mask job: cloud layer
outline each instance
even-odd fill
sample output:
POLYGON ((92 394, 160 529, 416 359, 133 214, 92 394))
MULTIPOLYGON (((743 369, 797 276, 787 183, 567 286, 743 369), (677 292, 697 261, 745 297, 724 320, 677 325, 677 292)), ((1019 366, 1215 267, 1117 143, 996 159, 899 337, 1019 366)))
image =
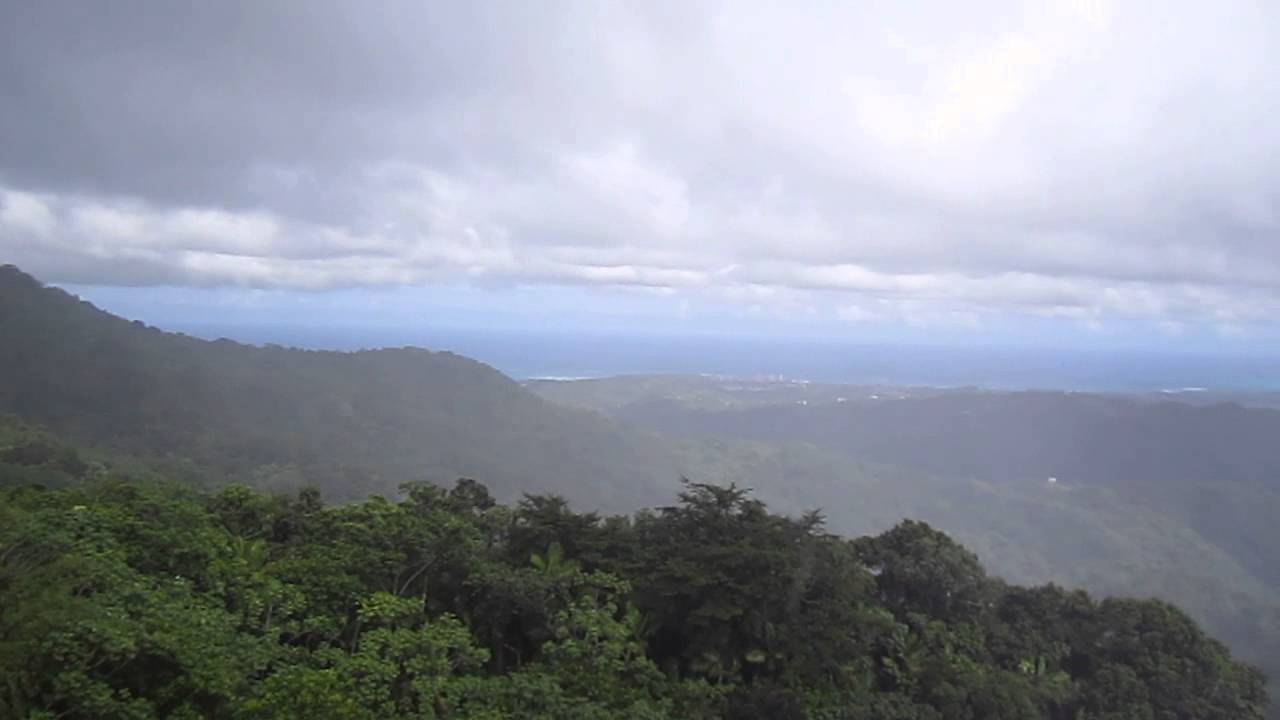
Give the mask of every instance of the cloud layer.
POLYGON ((979 323, 988 315, 1013 313, 1100 322, 1117 317, 1238 327, 1268 322, 1280 308, 1280 83, 1280 12, 1265 3, 1115 3, 1081 0, 1056 4, 834 3, 789 13, 776 3, 489 3, 485 4, 365 3, 14 3, 0 32, 0 256, 53 281, 123 285, 184 284, 314 289, 435 283, 635 286, 747 304, 773 302, 848 320, 979 323))

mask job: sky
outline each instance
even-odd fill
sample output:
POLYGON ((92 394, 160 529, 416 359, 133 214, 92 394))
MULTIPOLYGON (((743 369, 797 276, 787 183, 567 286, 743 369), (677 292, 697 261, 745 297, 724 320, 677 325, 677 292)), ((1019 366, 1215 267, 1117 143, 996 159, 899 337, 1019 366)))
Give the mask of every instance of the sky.
POLYGON ((1258 349, 1280 339, 1280 4, 1267 2, 750 2, 411 2, 118 0, 110 3, 0 1, 0 259, 124 314, 170 325, 239 322, 744 334, 948 342, 1258 349))

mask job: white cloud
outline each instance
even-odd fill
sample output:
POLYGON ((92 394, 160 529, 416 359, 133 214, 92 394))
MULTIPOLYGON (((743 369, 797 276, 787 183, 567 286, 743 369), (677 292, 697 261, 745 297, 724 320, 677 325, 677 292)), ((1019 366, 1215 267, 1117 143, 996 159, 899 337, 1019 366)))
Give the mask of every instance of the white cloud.
MULTIPOLYGON (((94 264, 65 263, 72 256, 146 265, 154 282, 298 289, 473 282, 578 284, 645 287, 734 303, 750 309, 790 313, 826 312, 849 323, 886 322, 925 327, 944 325, 981 328, 984 317, 1009 314, 1076 319, 1093 325, 1105 317, 1149 319, 1166 327, 1192 320, 1233 326, 1262 321, 1280 309, 1280 299, 1271 285, 1241 286, 1221 282, 1230 262, 1204 263, 1199 273, 1175 251, 1171 268, 1195 276, 1192 281, 1165 282, 1123 277, 1105 264, 1114 258, 1098 255, 1096 273, 1061 274, 1025 271, 897 271, 857 263, 785 258, 785 251, 757 256, 749 245, 743 253, 731 239, 693 233, 687 221, 660 241, 644 244, 644 230, 623 221, 635 216, 635 205, 616 206, 618 244, 601 244, 599 236, 586 236, 582 245, 511 242, 513 235, 540 236, 539 227, 505 224, 533 222, 527 214, 506 215, 519 188, 493 187, 487 196, 464 180, 425 173, 412 182, 411 196, 387 194, 388 212, 402 211, 389 228, 360 229, 291 220, 260 212, 240 213, 204 208, 155 208, 135 199, 114 201, 5 191, 5 197, 23 197, 26 207, 43 207, 42 222, 33 227, 26 212, 0 214, 0 250, 21 262, 65 264, 94 272, 94 264), (53 255, 47 237, 61 238, 53 255)), ((758 213, 786 232, 785 212, 763 208, 758 213)), ((705 218, 734 216, 734 208, 692 208, 705 218)), ((573 217, 537 217, 553 227, 571 226, 573 217)), ((551 197, 565 188, 543 189, 551 197)), ((1089 268, 1089 254, 1076 264, 1089 268)))
MULTIPOLYGON (((989 316, 1009 313, 1096 323, 1115 317, 1239 326, 1270 321, 1280 299, 1280 172, 1272 159, 1280 155, 1279 23, 1265 3, 1045 2, 831 4, 800 11, 770 2, 510 7, 503 14, 444 7, 426 19, 417 5, 330 20, 300 7, 257 16, 233 37, 158 4, 152 20, 197 29, 181 43, 152 43, 105 58, 36 41, 62 31, 56 24, 25 26, 0 39, 58 83, 19 78, 42 93, 0 123, 13 148, 0 155, 0 253, 52 281, 225 284, 283 288, 440 283, 585 284, 631 286, 800 314, 822 312, 851 321, 982 326, 989 316), (58 110, 71 103, 94 110, 96 132, 87 133, 58 110), (132 82, 128 112, 101 91, 123 76, 132 82), (256 72, 227 76, 217 58, 252 58, 256 72), (305 17, 309 32, 269 33, 305 17)), ((138 28, 106 15, 84 29, 107 47, 128 47, 138 28)))
POLYGON ((55 220, 48 206, 37 196, 31 193, 12 191, 0 191, 0 227, 6 228, 9 232, 23 234, 29 236, 31 243, 51 237, 55 227, 55 220))

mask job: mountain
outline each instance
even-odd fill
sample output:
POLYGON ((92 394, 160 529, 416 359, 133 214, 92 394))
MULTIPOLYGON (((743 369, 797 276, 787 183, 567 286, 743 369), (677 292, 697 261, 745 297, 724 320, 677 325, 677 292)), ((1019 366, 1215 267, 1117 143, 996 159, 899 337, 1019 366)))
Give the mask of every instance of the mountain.
MULTIPOLYGON (((1167 513, 1224 549, 1270 585, 1280 585, 1280 563, 1275 562, 1275 548, 1280 536, 1271 520, 1280 512, 1280 419, 1280 411, 1231 403, 1200 405, 1135 397, 1061 392, 1011 392, 866 389, 830 387, 803 388, 804 397, 783 395, 773 402, 759 402, 763 390, 751 394, 751 400, 713 409, 705 400, 710 391, 693 394, 687 377, 634 401, 616 404, 623 381, 600 381, 598 409, 630 425, 688 438, 729 437, 773 443, 802 442, 862 461, 955 478, 1041 488, 1052 478, 1057 489, 1104 489, 1130 501, 1167 513)), ((547 397, 570 390, 540 384, 547 397)), ((583 407, 588 383, 574 383, 583 407)), ((651 377, 636 383, 654 389, 651 377)), ((709 378, 700 385, 725 386, 709 378)))
MULTIPOLYGON (((1177 602, 1248 660, 1280 673, 1280 599, 1273 562, 1276 449, 1267 444, 1280 414, 1263 409, 1057 393, 989 393, 972 390, 871 388, 706 378, 631 378, 522 386, 489 367, 454 354, 407 348, 345 353, 251 346, 169 333, 111 315, 9 267, 2 267, 0 279, 0 411, 43 426, 117 466, 131 458, 162 476, 215 484, 239 481, 268 491, 318 485, 332 501, 394 494, 405 481, 478 478, 505 502, 525 493, 559 493, 583 508, 620 512, 671 501, 679 478, 749 487, 772 508, 793 515, 820 508, 832 529, 848 536, 884 532, 904 518, 925 519, 980 552, 995 575, 1020 583, 1055 582, 1107 595, 1156 596, 1177 602)), ((11 457, 9 480, 53 485, 94 473, 31 430, 0 425, 0 450, 11 457)))
MULTIPOLYGON (((966 389, 837 386, 775 380, 646 376, 529 384, 540 395, 567 405, 597 410, 640 431, 664 432, 695 449, 718 444, 737 448, 726 455, 740 463, 726 474, 746 479, 778 508, 822 507, 831 527, 848 534, 880 532, 904 516, 928 521, 977 551, 995 574, 1018 583, 1055 582, 1105 595, 1156 596, 1176 602, 1229 643, 1238 654, 1262 665, 1274 677, 1280 676, 1280 535, 1275 522, 1280 508, 1280 412, 1230 403, 1194 404, 1140 397, 1038 392, 994 392, 966 389)), ((695 477, 724 481, 713 460, 695 477)))
POLYGON ((671 497, 680 473, 665 443, 640 432, 622 430, 594 413, 554 406, 488 366, 450 353, 408 348, 346 353, 248 346, 225 340, 205 341, 117 318, 59 289, 47 287, 10 265, 0 270, 0 409, 81 442, 125 455, 161 457, 195 475, 277 489, 314 484, 335 500, 394 493, 402 482, 425 479, 449 483, 460 476, 481 478, 504 500, 525 492, 552 492, 572 496, 581 506, 625 511, 671 497))

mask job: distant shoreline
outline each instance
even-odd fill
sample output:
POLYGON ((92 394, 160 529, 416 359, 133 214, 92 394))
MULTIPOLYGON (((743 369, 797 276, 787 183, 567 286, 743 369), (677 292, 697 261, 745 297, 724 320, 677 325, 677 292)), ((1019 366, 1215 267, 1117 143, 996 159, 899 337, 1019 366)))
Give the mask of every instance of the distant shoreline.
POLYGON ((627 375, 699 375, 737 379, 774 378, 787 382, 1019 391, 1023 390, 1176 395, 1180 396, 1280 392, 1280 357, 1193 355, 1155 350, 1109 352, 1093 349, 978 347, 939 348, 798 340, 767 342, 749 338, 715 337, 596 335, 418 328, 361 328, 273 325, 166 327, 210 340, 222 337, 253 344, 275 344, 321 350, 351 350, 409 345, 454 352, 483 362, 522 382, 534 380, 585 380, 627 375))

